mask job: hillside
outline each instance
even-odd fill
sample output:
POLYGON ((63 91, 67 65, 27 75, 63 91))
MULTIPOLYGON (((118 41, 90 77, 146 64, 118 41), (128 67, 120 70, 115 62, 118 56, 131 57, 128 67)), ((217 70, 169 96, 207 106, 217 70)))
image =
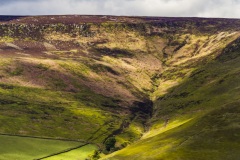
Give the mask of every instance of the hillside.
POLYGON ((0 17, 0 120, 0 133, 5 135, 47 138, 58 140, 68 140, 94 144, 107 155, 102 159, 162 159, 166 160, 177 159, 185 160, 200 159, 222 159, 237 160, 240 156, 239 152, 240 146, 240 119, 239 114, 240 96, 240 81, 239 77, 240 69, 240 20, 234 19, 178 18, 94 16, 74 16, 47 16, 25 17, 4 16, 0 17), (105 150, 106 141, 114 137, 116 141, 115 147, 105 150))

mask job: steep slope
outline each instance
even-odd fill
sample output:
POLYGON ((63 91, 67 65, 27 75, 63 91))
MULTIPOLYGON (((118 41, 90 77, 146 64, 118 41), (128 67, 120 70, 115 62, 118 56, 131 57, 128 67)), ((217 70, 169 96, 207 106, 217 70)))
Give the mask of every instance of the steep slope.
MULTIPOLYGON (((174 87, 170 88, 165 94, 155 101, 153 115, 149 122, 150 128, 139 141, 122 150, 109 155, 104 159, 111 159, 116 160, 125 159, 154 159, 173 160, 177 159, 182 160, 190 160, 194 159, 199 160, 211 159, 218 160, 235 160, 239 159, 240 139, 239 131, 240 131, 239 125, 240 119, 239 113, 240 99, 240 42, 238 38, 228 46, 213 60, 206 64, 198 66, 195 70, 180 83, 174 87)), ((180 71, 173 73, 174 75, 180 71)))
MULTIPOLYGON (((229 153, 223 152, 225 145, 230 149, 239 147, 237 141, 232 142, 232 136, 238 140, 237 108, 239 103, 239 62, 238 53, 240 20, 222 19, 178 18, 130 17, 96 16, 48 16, 26 17, 0 17, 0 116, 1 122, 0 133, 7 134, 57 138, 58 139, 78 140, 97 144, 104 150, 103 144, 111 137, 115 137, 117 142, 112 151, 120 149, 133 142, 135 143, 124 149, 108 156, 114 159, 176 159, 175 155, 181 159, 191 159, 195 156, 213 150, 222 153, 222 157, 233 159, 238 156, 238 152, 232 151, 232 157, 226 157, 229 153), (222 140, 221 146, 212 145, 214 140, 222 140), (207 144, 201 144, 202 138, 209 136, 207 144), (228 120, 221 119, 221 115, 234 117, 228 120), (220 139, 209 139, 218 133, 220 139), (192 147, 192 153, 185 153, 192 147), (226 135, 231 128, 232 134, 226 135), (236 109, 236 114, 231 112, 236 109), (177 154, 172 154, 173 149, 177 154), (223 122, 226 126, 220 126, 223 122), (212 123, 219 120, 219 123, 212 123), (204 151, 199 150, 204 147, 204 151)), ((216 152, 206 158, 218 158, 216 152)), ((201 160, 205 157, 198 156, 201 160)))

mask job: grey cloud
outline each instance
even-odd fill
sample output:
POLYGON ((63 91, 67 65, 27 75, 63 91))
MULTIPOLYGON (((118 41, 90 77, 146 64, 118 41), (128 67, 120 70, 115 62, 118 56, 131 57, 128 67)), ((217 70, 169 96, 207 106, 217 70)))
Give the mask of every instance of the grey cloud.
POLYGON ((220 17, 239 18, 240 14, 240 0, 178 0, 0 0, 0 15, 45 15, 50 14, 54 15, 59 14, 77 14, 100 15, 124 15, 147 16, 163 16, 186 17, 220 17))

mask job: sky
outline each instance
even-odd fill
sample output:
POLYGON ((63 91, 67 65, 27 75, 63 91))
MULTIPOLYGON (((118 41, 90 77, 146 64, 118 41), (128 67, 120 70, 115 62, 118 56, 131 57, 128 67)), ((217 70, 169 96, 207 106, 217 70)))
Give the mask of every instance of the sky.
POLYGON ((240 18, 240 0, 0 0, 0 15, 64 15, 69 14, 92 15, 113 15, 142 16, 149 16, 172 17, 210 17, 233 18, 240 18))

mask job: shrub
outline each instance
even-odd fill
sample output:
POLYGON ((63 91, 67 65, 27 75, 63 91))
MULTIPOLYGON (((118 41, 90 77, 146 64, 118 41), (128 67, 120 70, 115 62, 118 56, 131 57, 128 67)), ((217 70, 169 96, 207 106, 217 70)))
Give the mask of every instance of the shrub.
POLYGON ((107 151, 110 151, 113 147, 114 149, 116 141, 115 137, 111 137, 107 139, 105 143, 105 147, 107 151))

